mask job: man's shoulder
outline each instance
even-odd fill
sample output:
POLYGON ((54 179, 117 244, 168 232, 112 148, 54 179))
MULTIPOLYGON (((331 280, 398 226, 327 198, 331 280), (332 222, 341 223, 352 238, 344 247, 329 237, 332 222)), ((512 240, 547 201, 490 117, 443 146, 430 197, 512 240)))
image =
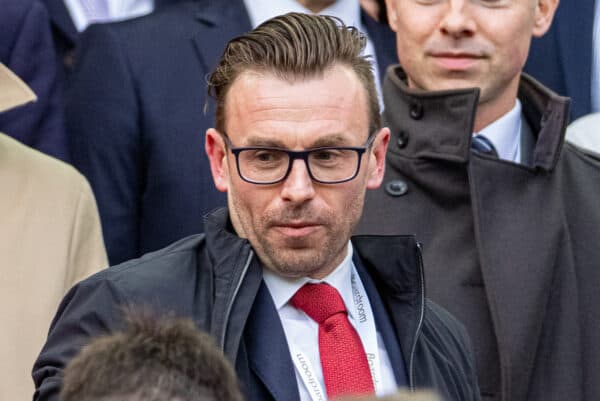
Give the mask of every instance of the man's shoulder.
MULTIPOLYGON (((91 191, 85 178, 72 166, 32 148, 31 148, 4 134, 0 133, 0 166, 5 186, 13 184, 13 195, 23 194, 27 195, 44 193, 46 202, 53 200, 60 201, 77 199, 82 191, 91 191)), ((18 197, 14 195, 13 199, 18 197)))
POLYGON ((160 250, 148 253, 139 258, 130 260, 111 267, 91 276, 78 285, 83 288, 91 288, 103 285, 107 285, 122 293, 126 297, 137 297, 143 294, 150 295, 159 295, 164 291, 170 292, 182 290, 182 287, 191 284, 200 267, 199 259, 202 253, 205 239, 205 234, 196 234, 182 239, 160 250))
POLYGON ((595 194, 600 196, 600 154, 580 148, 575 145, 569 143, 565 143, 560 161, 561 171, 563 175, 562 185, 565 189, 570 188, 576 192, 578 187, 590 195, 595 194))

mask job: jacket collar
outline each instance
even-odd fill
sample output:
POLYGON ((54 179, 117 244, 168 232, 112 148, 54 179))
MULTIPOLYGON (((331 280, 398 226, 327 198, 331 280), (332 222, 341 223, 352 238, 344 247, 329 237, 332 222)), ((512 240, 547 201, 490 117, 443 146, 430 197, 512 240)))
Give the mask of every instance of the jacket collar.
MULTIPOLYGON (((231 227, 228 210, 223 207, 206 216, 204 223, 209 262, 213 265, 215 299, 211 324, 211 333, 228 356, 234 362, 237 355, 242 332, 262 281, 262 268, 248 241, 237 236, 231 227)), ((391 318, 396 331, 406 366, 409 367, 409 355, 419 334, 419 328, 422 318, 421 314, 424 309, 424 284, 420 249, 414 236, 365 236, 352 236, 352 243, 361 262, 373 281, 387 307, 396 311, 391 318)))
MULTIPOLYGON (((437 91, 423 91, 409 88, 406 83, 406 74, 399 65, 388 68, 383 89, 385 107, 384 120, 392 129, 392 144, 404 140, 405 146, 390 146, 390 154, 414 158, 432 158, 454 162, 465 163, 469 160, 471 139, 480 92, 478 88, 437 91)), ((568 122, 569 100, 555 94, 527 75, 522 73, 518 96, 523 106, 523 113, 533 130, 536 140, 532 166, 549 172, 555 168, 562 148, 566 126, 568 122)))

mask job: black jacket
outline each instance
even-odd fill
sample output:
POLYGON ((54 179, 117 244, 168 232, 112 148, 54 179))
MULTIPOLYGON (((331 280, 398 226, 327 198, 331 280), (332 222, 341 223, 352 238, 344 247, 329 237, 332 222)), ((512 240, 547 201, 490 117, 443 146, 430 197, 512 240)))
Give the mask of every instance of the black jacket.
MULTIPOLYGON (((211 333, 234 365, 245 389, 248 401, 277 400, 298 400, 296 386, 289 386, 291 377, 280 384, 288 388, 287 395, 275 394, 252 373, 248 347, 244 335, 250 314, 262 281, 262 268, 248 241, 238 237, 228 229, 228 216, 225 209, 221 209, 206 219, 206 233, 186 238, 164 249, 99 273, 75 286, 65 297, 52 324, 48 339, 34 367, 33 374, 36 385, 36 400, 56 400, 61 381, 60 375, 66 363, 90 337, 118 329, 121 324, 119 308, 125 305, 143 305, 164 313, 193 318, 200 328, 211 333)), ((445 310, 425 300, 420 251, 413 237, 353 238, 353 245, 369 277, 377 288, 388 314, 408 372, 410 388, 433 387, 443 395, 446 401, 470 401, 479 399, 474 366, 466 332, 445 310)), ((272 323, 258 328, 263 336, 272 335, 272 323)), ((283 361, 289 361, 289 369, 277 365, 277 370, 293 372, 291 361, 287 356, 283 361)))
POLYGON ((600 399, 600 345, 600 303, 598 287, 600 280, 600 248, 597 244, 600 227, 600 163, 563 141, 568 115, 568 100, 558 96, 527 76, 522 77, 518 93, 531 138, 522 142, 523 163, 516 163, 469 151, 479 93, 476 88, 423 93, 406 87, 400 66, 389 70, 384 86, 385 118, 392 134, 386 160, 386 171, 382 189, 368 192, 359 233, 414 233, 422 244, 429 297, 447 309, 465 325, 473 342, 479 374, 479 385, 485 400, 506 401, 595 401, 600 399))

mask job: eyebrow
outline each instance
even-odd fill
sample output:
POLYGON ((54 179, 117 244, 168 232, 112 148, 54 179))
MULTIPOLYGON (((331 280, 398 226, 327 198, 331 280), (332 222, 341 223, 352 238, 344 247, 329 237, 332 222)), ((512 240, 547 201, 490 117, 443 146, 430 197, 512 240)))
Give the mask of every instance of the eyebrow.
MULTIPOLYGON (((332 134, 318 139, 311 144, 307 149, 326 147, 331 147, 348 146, 348 137, 341 134, 332 134)), ((247 139, 245 146, 254 147, 271 147, 287 149, 287 146, 281 141, 276 138, 251 137, 247 139)))

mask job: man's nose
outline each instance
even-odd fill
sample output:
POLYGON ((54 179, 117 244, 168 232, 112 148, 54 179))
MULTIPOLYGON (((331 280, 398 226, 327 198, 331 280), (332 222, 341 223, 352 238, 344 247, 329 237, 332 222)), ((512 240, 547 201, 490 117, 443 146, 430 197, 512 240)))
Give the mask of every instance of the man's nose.
POLYGON ((473 17, 471 8, 472 8, 471 0, 446 0, 446 8, 441 21, 440 22, 440 30, 445 34, 455 38, 459 38, 467 36, 472 36, 476 30, 476 22, 473 17))
POLYGON ((305 161, 301 159, 297 159, 293 161, 291 170, 289 174, 283 182, 282 197, 286 200, 294 202, 301 202, 312 199, 315 194, 314 184, 309 174, 307 166, 305 161))

